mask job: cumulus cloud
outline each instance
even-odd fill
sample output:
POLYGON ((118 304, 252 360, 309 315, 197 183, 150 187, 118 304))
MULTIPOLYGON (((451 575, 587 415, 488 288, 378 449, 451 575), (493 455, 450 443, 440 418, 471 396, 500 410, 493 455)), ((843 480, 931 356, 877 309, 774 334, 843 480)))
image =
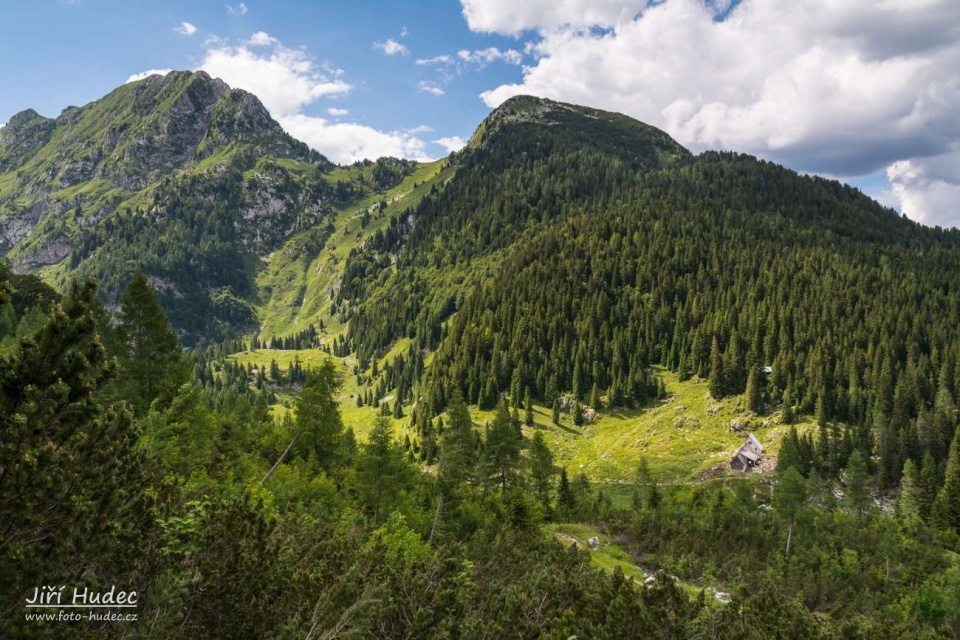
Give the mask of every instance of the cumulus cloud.
POLYGON ((374 42, 373 47, 384 52, 386 55, 391 56, 399 54, 406 55, 408 52, 408 48, 404 45, 392 39, 388 39, 384 42, 374 42))
POLYGON ((227 13, 230 15, 235 15, 242 16, 247 14, 248 8, 245 4, 241 2, 235 6, 228 4, 226 6, 227 13))
POLYGON ((190 36, 196 33, 198 27, 188 22, 184 21, 175 29, 179 34, 190 36))
POLYGON ((467 141, 459 136, 454 136, 450 137, 443 137, 432 141, 444 148, 448 154, 460 150, 466 145, 467 141))
POLYGON ((382 132, 367 126, 353 123, 330 123, 323 119, 300 114, 281 117, 277 119, 287 132, 338 162, 351 162, 365 158, 373 159, 384 156, 404 157, 420 161, 427 161, 432 159, 426 151, 426 143, 420 138, 408 132, 382 132))
POLYGON ((277 39, 262 31, 257 31, 247 41, 250 46, 268 46, 277 44, 277 39))
POLYGON ((431 94, 435 96, 441 96, 445 94, 445 91, 434 83, 427 81, 421 81, 419 84, 420 91, 425 92, 431 94))
MULTIPOLYGON (((220 78, 233 87, 242 88, 256 95, 282 127, 290 134, 338 163, 349 163, 360 159, 392 156, 424 161, 432 159, 426 150, 428 143, 419 136, 430 128, 386 132, 358 123, 331 122, 324 118, 307 114, 303 111, 322 98, 347 94, 353 88, 344 78, 344 71, 316 63, 303 49, 291 49, 265 34, 261 38, 256 34, 241 45, 232 46, 219 39, 212 42, 200 66, 212 76, 220 78)), ((332 117, 348 116, 348 109, 328 107, 325 113, 332 117)))
POLYGON ((511 35, 518 35, 526 30, 551 30, 563 27, 586 28, 593 26, 608 27, 626 23, 648 4, 648 0, 528 0, 521 2, 514 0, 462 0, 464 17, 472 30, 482 32, 495 32, 511 35))
POLYGON ((930 225, 951 226, 960 227, 960 145, 954 145, 953 149, 943 154, 925 158, 915 158, 896 162, 887 169, 887 174, 892 186, 892 191, 902 210, 911 217, 930 225))
POLYGON ((322 67, 312 60, 304 50, 291 49, 279 44, 264 54, 256 53, 245 44, 238 46, 216 46, 207 50, 200 68, 221 79, 231 86, 245 89, 257 95, 271 113, 275 116, 296 114, 305 106, 322 97, 346 94, 352 89, 351 85, 342 79, 342 71, 322 67))
POLYGON ((131 75, 126 80, 124 84, 141 80, 142 80, 152 75, 158 75, 165 76, 173 70, 168 68, 164 68, 162 69, 151 69, 131 75))
POLYGON ((515 94, 526 93, 623 112, 660 127, 691 148, 728 148, 750 152, 804 171, 850 177, 886 170, 895 196, 908 216, 933 224, 955 219, 960 199, 960 176, 943 169, 956 157, 960 125, 960 4, 953 0, 846 2, 838 0, 797 0, 793 2, 676 0, 653 3, 639 0, 462 0, 464 15, 471 30, 512 35, 535 31, 526 50, 536 61, 524 69, 522 82, 499 86, 481 95, 491 108, 515 94))

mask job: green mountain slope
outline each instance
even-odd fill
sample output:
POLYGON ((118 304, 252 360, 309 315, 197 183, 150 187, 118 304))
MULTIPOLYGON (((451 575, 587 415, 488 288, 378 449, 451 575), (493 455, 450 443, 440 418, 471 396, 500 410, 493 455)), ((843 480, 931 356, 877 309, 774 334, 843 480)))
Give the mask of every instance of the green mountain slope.
POLYGON ((838 182, 808 177, 744 155, 708 152, 694 158, 661 133, 626 118, 530 98, 519 98, 505 104, 483 123, 467 148, 450 160, 457 170, 447 185, 393 218, 389 227, 350 255, 336 301, 339 318, 348 325, 345 339, 334 344, 336 354, 355 354, 361 367, 405 339, 411 346, 395 394, 415 407, 411 422, 420 440, 435 439, 434 420, 455 391, 482 409, 491 409, 503 395, 519 409, 527 396, 548 406, 558 400, 630 410, 664 394, 652 365, 663 365, 683 381, 699 375, 715 398, 743 394, 749 410, 762 414, 781 409, 817 416, 817 451, 805 464, 835 474, 855 450, 877 457, 884 485, 895 484, 907 459, 919 467, 925 454, 943 465, 955 422, 951 408, 960 386, 960 355, 954 330, 960 321, 960 233, 916 225, 838 182), (433 352, 428 369, 408 366, 424 352, 433 352))
POLYGON ((39 271, 62 288, 70 278, 91 274, 100 280, 102 296, 113 303, 133 269, 143 270, 162 297, 165 308, 188 344, 200 338, 213 339, 256 328, 257 280, 261 261, 297 233, 309 231, 323 238, 337 212, 336 207, 392 185, 412 169, 406 162, 379 161, 368 185, 328 178, 334 165, 285 133, 252 94, 235 90, 201 72, 176 72, 124 85, 103 98, 80 108, 70 107, 54 120, 29 111, 18 113, 0 133, 0 251, 18 271, 39 271))

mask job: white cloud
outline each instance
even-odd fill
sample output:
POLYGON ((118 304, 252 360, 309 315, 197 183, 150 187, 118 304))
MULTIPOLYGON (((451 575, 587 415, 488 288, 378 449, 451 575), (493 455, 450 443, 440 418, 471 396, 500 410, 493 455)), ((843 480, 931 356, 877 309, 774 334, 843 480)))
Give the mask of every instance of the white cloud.
POLYGON ((400 34, 400 37, 406 37, 409 33, 409 32, 406 26, 402 26, 400 34))
POLYGON ((242 16, 247 14, 249 8, 242 2, 235 6, 228 4, 226 6, 227 13, 230 15, 237 15, 242 16))
POLYGON ((510 49, 502 51, 494 46, 486 49, 470 51, 468 50, 460 50, 457 55, 459 59, 467 63, 477 64, 483 66, 493 62, 500 61, 515 65, 520 65, 523 58, 522 54, 514 49, 510 49))
POLYGON ((626 113, 663 129, 691 148, 728 148, 753 153, 805 171, 849 177, 869 174, 885 168, 906 214, 933 224, 956 218, 956 178, 942 175, 940 157, 955 158, 960 131, 960 4, 954 0, 847 2, 840 0, 797 0, 788 3, 744 0, 722 21, 717 20, 730 3, 699 0, 671 0, 649 5, 643 0, 461 0, 470 29, 514 35, 529 29, 538 32, 526 49, 535 59, 519 83, 503 85, 481 94, 488 106, 496 106, 512 95, 527 93, 626 113))
POLYGON ((197 27, 189 22, 183 21, 185 22, 181 22, 180 26, 174 29, 180 34, 190 36, 196 33, 197 27))
POLYGON ((398 54, 406 55, 408 52, 408 48, 404 45, 392 39, 388 39, 384 42, 377 42, 373 43, 373 48, 383 51, 386 55, 391 56, 398 54))
POLYGON ((275 116, 296 114, 305 106, 322 97, 346 94, 353 87, 342 79, 339 71, 318 66, 303 50, 290 49, 278 43, 270 52, 260 55, 246 46, 216 46, 207 51, 200 68, 221 79, 231 86, 245 89, 257 95, 271 113, 275 116))
POLYGON ((627 22, 648 5, 648 0, 522 0, 462 0, 464 15, 470 29, 481 32, 497 32, 509 35, 518 35, 525 30, 550 30, 566 26, 577 28, 585 28, 593 26, 610 27, 627 22))
POLYGON ((911 218, 932 225, 960 227, 960 145, 954 145, 953 149, 943 154, 926 158, 915 158, 896 162, 887 169, 887 174, 892 186, 892 192, 902 211, 911 218))
POLYGON ((444 137, 434 140, 433 142, 445 148, 448 154, 460 150, 466 145, 467 141, 459 136, 454 136, 450 137, 444 137))
POLYGON ((444 54, 445 55, 440 55, 430 58, 422 58, 415 61, 416 65, 434 65, 438 64, 443 65, 448 65, 454 63, 454 59, 452 56, 444 54))
MULTIPOLYGON (((242 88, 256 95, 279 123, 287 132, 338 163, 349 163, 360 159, 387 156, 403 157, 423 161, 432 159, 426 151, 427 143, 418 135, 430 130, 420 127, 406 131, 385 132, 357 123, 333 122, 304 113, 304 109, 312 105, 319 99, 348 93, 353 88, 343 77, 344 71, 316 63, 305 50, 288 48, 272 39, 254 50, 250 41, 234 47, 219 39, 212 42, 200 66, 212 76, 220 78, 233 87, 242 88)), ((325 112, 332 117, 348 116, 348 110, 329 106, 325 112)))
POLYGON ((279 122, 287 132, 323 153, 336 162, 347 163, 366 158, 374 159, 384 156, 403 157, 421 161, 428 161, 432 158, 426 153, 426 143, 418 137, 408 132, 382 132, 370 127, 354 123, 329 123, 325 119, 299 114, 278 118, 279 122))
POLYGON ((251 36, 247 42, 250 46, 268 46, 277 44, 277 39, 262 31, 258 31, 251 36))
POLYGON ((142 80, 152 75, 158 75, 165 76, 173 70, 165 67, 164 69, 151 69, 131 75, 126 80, 124 84, 141 80, 142 80))
POLYGON ((435 96, 441 96, 445 94, 445 91, 439 87, 434 83, 427 81, 421 81, 419 84, 419 89, 424 92, 429 93, 435 96))

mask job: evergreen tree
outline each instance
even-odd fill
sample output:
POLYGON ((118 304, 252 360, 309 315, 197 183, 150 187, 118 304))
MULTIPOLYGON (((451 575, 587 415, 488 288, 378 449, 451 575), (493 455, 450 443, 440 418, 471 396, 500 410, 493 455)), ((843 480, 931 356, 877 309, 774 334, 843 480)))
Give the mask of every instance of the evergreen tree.
POLYGON ((718 339, 714 335, 711 347, 710 356, 709 383, 709 390, 712 397, 716 399, 722 398, 725 394, 725 378, 722 355, 720 351, 718 339))
POLYGON ((342 380, 331 359, 327 358, 318 367, 309 371, 301 393, 296 404, 297 449, 301 455, 315 459, 323 469, 329 469, 337 463, 342 453, 342 446, 343 425, 338 403, 336 399, 342 385, 342 380))
POLYGON ((934 504, 940 487, 937 470, 937 465, 930 453, 926 453, 921 465, 919 485, 919 513, 922 518, 929 519, 932 514, 934 504))
POLYGON ((590 399, 590 406, 598 411, 602 408, 601 405, 602 403, 599 388, 596 382, 595 382, 592 387, 590 399))
POLYGON ((501 493, 505 493, 507 488, 513 484, 520 459, 520 439, 515 428, 512 423, 506 401, 504 399, 498 406, 496 415, 489 429, 484 448, 484 456, 487 473, 493 484, 500 487, 501 493))
MULTIPOLYGON (((147 484, 137 443, 138 435, 125 408, 104 405, 99 391, 114 372, 98 336, 92 309, 96 304, 96 286, 91 282, 73 287, 61 304, 51 307, 36 332, 21 338, 16 353, 0 355, 0 522, 0 589, 6 601, 4 618, 13 619, 12 603, 22 603, 39 585, 67 583, 88 572, 108 579, 121 576, 131 561, 128 551, 142 548, 141 536, 150 517, 143 492, 147 484)), ((6 301, 6 283, 0 268, 0 306, 6 301)))
POLYGON ((582 407, 578 401, 574 399, 573 414, 573 421, 576 427, 582 427, 585 421, 585 416, 582 407))
POLYGON ((763 389, 762 385, 763 381, 763 375, 760 371, 758 366, 750 366, 747 381, 747 386, 746 391, 748 408, 755 413, 761 413, 763 406, 763 389))
POLYGON ((947 464, 944 482, 938 494, 933 507, 933 516, 937 525, 944 529, 952 529, 960 534, 960 429, 958 429, 953 439, 947 464))
POLYGON ((568 520, 573 517, 577 510, 576 500, 571 487, 567 474, 566 467, 561 467, 560 474, 557 497, 559 515, 561 520, 568 520))
POLYGON ((920 475, 916 465, 911 460, 907 460, 904 465, 902 473, 902 489, 899 504, 899 509, 901 514, 908 518, 916 517, 920 515, 921 496, 920 475))
POLYGON ((553 462, 553 457, 547 444, 542 431, 536 431, 529 447, 531 478, 534 489, 540 502, 549 510, 550 502, 550 492, 556 472, 553 462))
POLYGON ((438 473, 440 478, 450 490, 473 479, 475 471, 475 461, 476 443, 473 427, 468 409, 459 392, 455 390, 449 404, 448 413, 449 423, 441 438, 441 452, 439 469, 438 473))
POLYGON ((870 497, 866 484, 869 476, 865 460, 858 449, 851 455, 844 473, 844 482, 846 489, 846 497, 851 507, 857 515, 858 522, 860 521, 864 508, 869 505, 870 497))
POLYGON ((119 331, 123 341, 124 349, 120 359, 121 371, 120 381, 132 385, 126 397, 131 398, 138 412, 144 412, 153 400, 161 396, 170 398, 180 384, 186 381, 187 370, 183 361, 179 341, 164 313, 154 292, 142 272, 137 272, 130 281, 121 299, 119 331))
POLYGON ((533 403, 529 386, 526 390, 524 403, 525 409, 525 418, 524 423, 528 426, 535 426, 533 403))
POLYGON ((371 514, 374 526, 389 513, 409 484, 408 465, 404 462, 402 449, 393 441, 392 426, 390 419, 384 416, 377 416, 374 421, 368 442, 362 449, 356 461, 358 486, 361 502, 371 514))
POLYGON ((559 398, 554 398, 552 409, 552 421, 554 425, 560 426, 561 422, 560 403, 559 398))
POLYGON ((789 559, 791 550, 794 530, 796 522, 809 497, 810 490, 806 481, 795 467, 790 467, 781 477, 775 486, 773 497, 773 505, 777 512, 788 524, 788 529, 785 552, 785 556, 789 559))

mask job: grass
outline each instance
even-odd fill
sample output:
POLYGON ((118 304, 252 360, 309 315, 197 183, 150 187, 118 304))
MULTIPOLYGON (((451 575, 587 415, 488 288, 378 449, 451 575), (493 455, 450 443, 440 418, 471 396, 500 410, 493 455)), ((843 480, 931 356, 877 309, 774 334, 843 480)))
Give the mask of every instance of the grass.
MULTIPOLYGON (((359 247, 378 231, 386 230, 393 208, 415 207, 435 184, 449 178, 453 171, 443 160, 419 165, 396 186, 382 193, 374 192, 347 205, 334 209, 331 220, 333 231, 327 238, 322 229, 313 229, 294 236, 266 260, 256 284, 264 296, 257 310, 261 321, 260 335, 266 338, 293 334, 318 321, 323 321, 328 340, 346 329, 336 315, 330 313, 331 293, 339 286, 346 260, 352 250, 359 247), (363 229, 360 222, 364 211, 369 211, 369 222, 363 229), (377 211, 376 206, 382 200, 389 202, 384 212, 377 211)), ((351 167, 336 168, 324 177, 333 183, 340 179, 348 180, 357 170, 351 167)))
MULTIPOLYGON (((377 407, 370 406, 358 407, 356 403, 357 394, 367 387, 359 387, 353 372, 354 359, 350 358, 339 358, 331 356, 319 349, 283 350, 260 349, 252 351, 244 351, 229 355, 228 359, 246 365, 251 364, 257 368, 268 368, 274 359, 281 370, 286 370, 298 359, 303 368, 308 368, 330 357, 334 361, 343 378, 343 385, 339 398, 341 414, 345 426, 353 429, 359 441, 365 442, 372 427, 373 421, 380 411, 377 407)), ((285 392, 278 392, 280 403, 271 407, 272 415, 276 418, 280 418, 288 412, 294 399, 293 393, 285 392)), ((399 419, 390 418, 393 422, 395 435, 401 438, 408 433, 407 424, 410 420, 406 417, 399 419)))
MULTIPOLYGON (((544 531, 566 545, 575 544, 589 553, 593 565, 611 574, 618 567, 625 576, 640 584, 651 574, 635 563, 628 551, 618 545, 612 537, 603 533, 597 528, 589 525, 568 523, 551 523, 543 526, 544 531), (591 537, 597 537, 600 543, 598 549, 590 549, 588 542, 591 537)), ((703 588, 692 583, 677 580, 677 584, 691 597, 696 597, 703 588)))
MULTIPOLYGON (((582 472, 592 481, 610 484, 607 492, 616 503, 625 504, 629 499, 629 490, 619 490, 619 484, 631 482, 641 457, 646 457, 652 473, 661 482, 680 483, 700 480, 701 473, 717 465, 724 469, 749 432, 756 434, 768 455, 777 453, 781 438, 789 432, 789 427, 780 423, 778 414, 762 417, 755 416, 745 409, 743 396, 737 396, 716 401, 709 396, 707 382, 697 379, 680 382, 673 372, 661 371, 668 393, 667 398, 650 407, 638 410, 601 410, 593 422, 581 428, 574 426, 570 415, 563 414, 560 427, 552 424, 550 408, 535 405, 535 423, 543 432, 558 465, 566 466, 571 475, 582 472), (750 427, 740 432, 731 431, 732 420, 747 422, 750 427)), ((492 418, 492 413, 473 410, 474 422, 482 423, 492 418)), ((811 426, 800 423, 797 428, 802 431, 811 426)), ((526 429, 526 434, 532 437, 533 429, 526 429)))

